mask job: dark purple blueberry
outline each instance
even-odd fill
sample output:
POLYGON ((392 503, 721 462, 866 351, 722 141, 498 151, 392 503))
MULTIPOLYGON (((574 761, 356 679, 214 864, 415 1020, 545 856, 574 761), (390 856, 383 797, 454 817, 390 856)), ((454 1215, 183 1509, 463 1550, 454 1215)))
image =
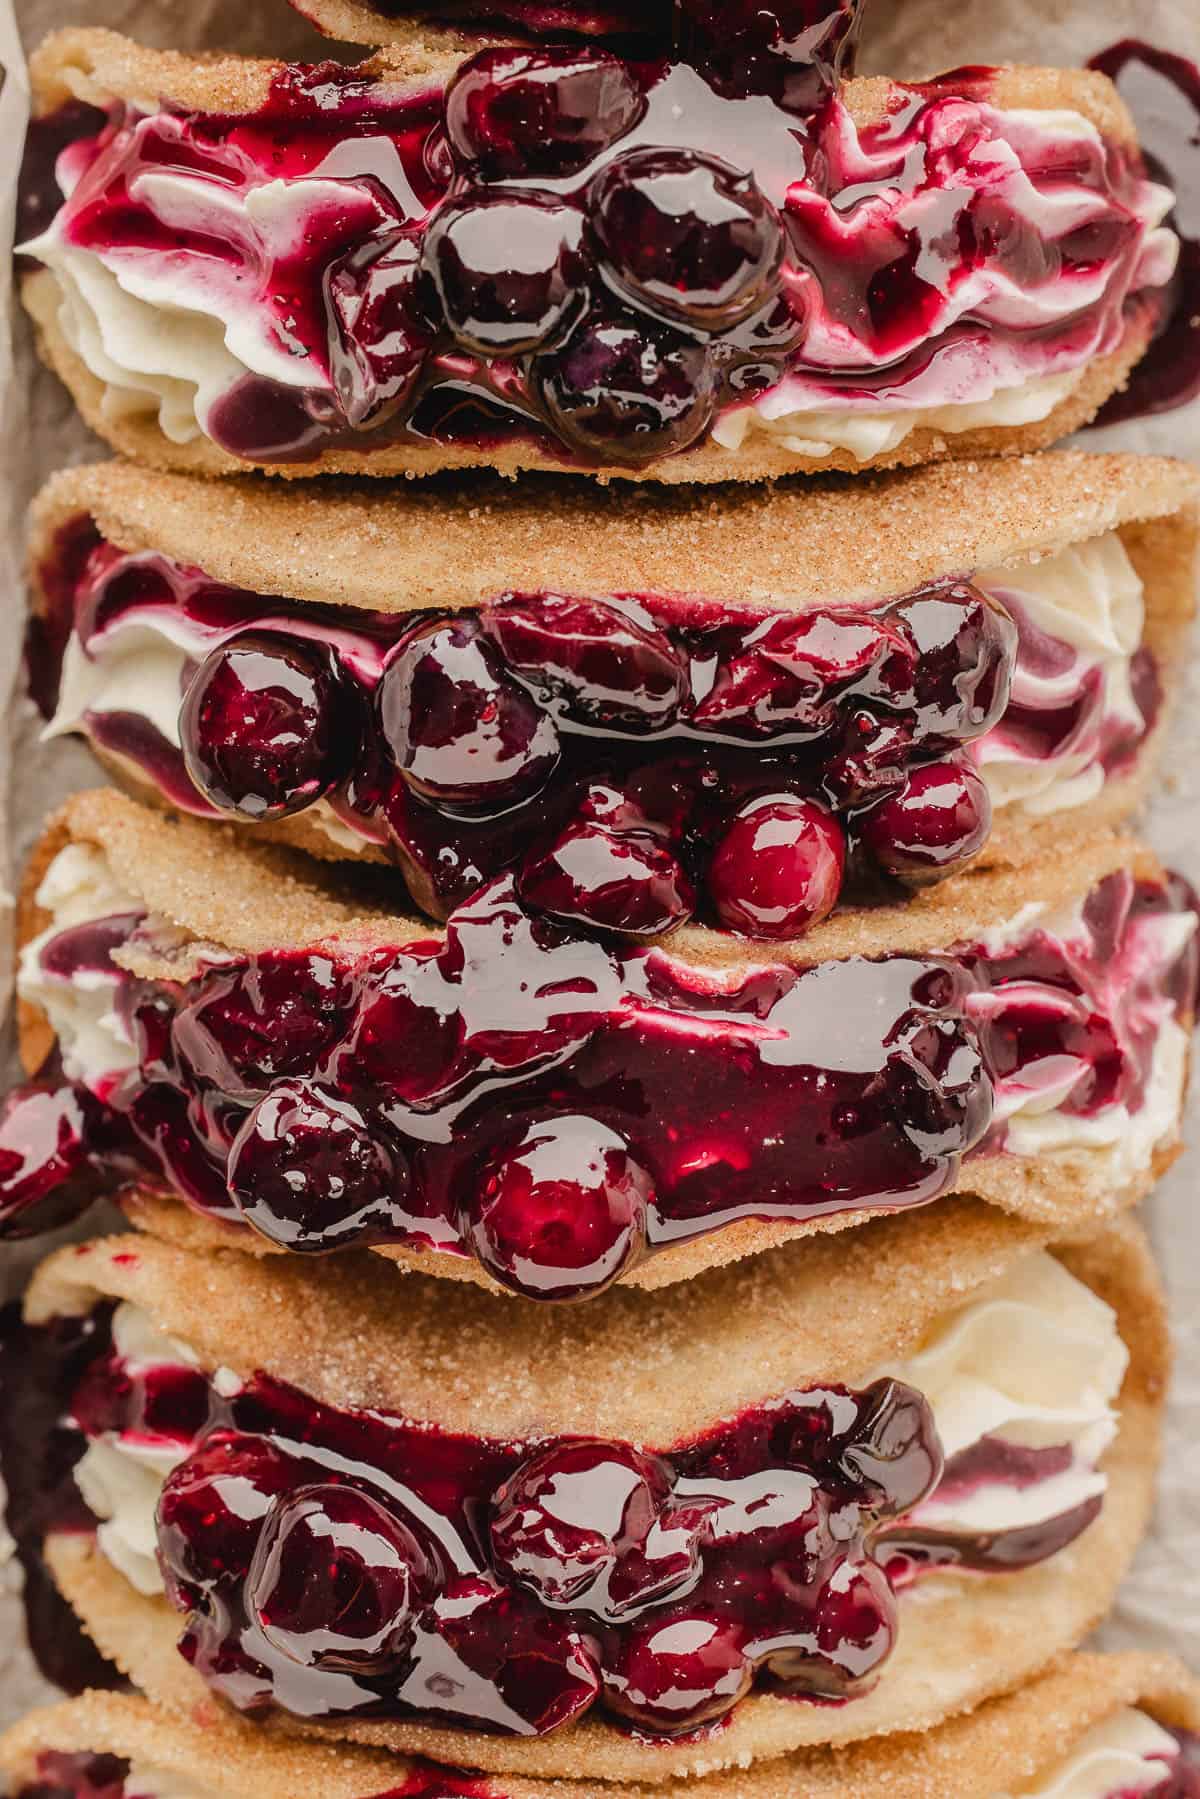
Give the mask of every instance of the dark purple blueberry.
POLYGON ((707 350, 699 343, 630 318, 609 321, 586 317, 563 348, 538 360, 545 402, 555 427, 566 440, 588 453, 639 463, 686 449, 706 431, 714 409, 714 377, 707 350))
POLYGON ((425 960, 415 955, 398 961, 391 951, 382 951, 363 976, 359 1014, 337 1059, 336 1079, 347 1086, 375 1088, 381 1099, 392 1097, 413 1105, 447 1093, 462 1071, 463 1020, 451 1006, 437 1003, 441 987, 435 981, 428 1002, 420 996, 425 960))
POLYGON ((880 717, 867 708, 854 708, 843 721, 840 747, 829 756, 822 778, 823 789, 839 807, 848 809, 868 804, 901 789, 912 752, 913 730, 909 719, 880 717))
POLYGON ((293 1461, 262 1438, 222 1431, 214 1433, 167 1477, 157 1508, 158 1554, 169 1596, 180 1609, 192 1610, 215 1583, 241 1579, 249 1569, 265 1519, 274 1502, 295 1480, 293 1461))
POLYGON ((951 1164, 980 1142, 992 1122, 995 1090, 975 1030, 949 1016, 939 1017, 916 1011, 888 1035, 887 1083, 896 1122, 924 1160, 951 1164))
POLYGON ((929 1403, 920 1392, 896 1380, 879 1380, 861 1395, 855 1424, 839 1444, 840 1467, 863 1492, 865 1502, 881 1517, 902 1516, 919 1503, 939 1482, 943 1465, 940 1443, 929 1403))
POLYGON ((6 1096, 0 1116, 0 1239, 14 1239, 51 1229, 81 1214, 96 1196, 99 1181, 90 1161, 89 1150, 98 1107, 87 1090, 69 1085, 57 1088, 19 1086, 6 1096))
POLYGON ((700 1575, 699 1538, 695 1532, 676 1527, 670 1513, 672 1480, 668 1466, 658 1458, 612 1442, 579 1440, 553 1444, 520 1466, 496 1493, 491 1526, 492 1555, 502 1571, 532 1590, 545 1605, 585 1611, 609 1622, 623 1621, 643 1608, 683 1594, 700 1575))
POLYGON ((433 1594, 435 1572, 428 1556, 405 1522, 369 1495, 349 1486, 326 1485, 303 1488, 277 1503, 262 1532, 247 1581, 247 1603, 271 1645, 300 1667, 371 1674, 390 1672, 403 1663, 411 1645, 415 1618, 433 1594))
POLYGON ((856 1563, 843 1562, 819 1590, 806 1628, 793 1645, 781 1643, 766 1657, 766 1664, 775 1680, 795 1693, 837 1701, 856 1696, 890 1654, 897 1636, 896 1602, 885 1573, 877 1564, 866 1558, 856 1563))
MULTIPOLYGON (((310 1074, 319 1069, 346 1030, 354 1002, 354 992, 344 974, 327 955, 282 952, 266 954, 230 968, 219 965, 188 987, 188 1000, 173 1013, 169 1047, 159 1044, 159 1058, 167 1078, 178 1065, 201 1090, 212 1089, 231 1099, 244 1102, 262 1096, 278 1079, 310 1074)), ((144 1029, 158 1029, 163 1022, 157 1011, 149 1014, 146 1000, 138 1008, 144 1029)))
POLYGON ((740 101, 753 94, 770 93, 797 115, 809 114, 827 99, 839 71, 852 72, 854 39, 862 0, 755 0, 677 0, 674 17, 675 50, 683 59, 703 69, 718 91, 740 101))
POLYGON ((269 1240, 295 1252, 325 1252, 395 1233, 395 1213, 408 1189, 408 1169, 397 1146, 385 1143, 380 1125, 374 1127, 356 1104, 310 1082, 294 1081, 275 1088, 248 1115, 233 1143, 228 1166, 228 1190, 244 1219, 269 1240))
POLYGON ((744 1650, 745 1632, 740 1623, 699 1612, 680 1615, 674 1612, 665 1619, 632 1626, 614 1646, 612 1659, 603 1667, 603 1693, 606 1706, 644 1731, 663 1737, 678 1736, 725 1716, 750 1689, 754 1672, 744 1650))
POLYGON ((592 1646, 568 1621, 536 1605, 518 1589, 500 1585, 491 1575, 463 1575, 449 1583, 433 1606, 431 1620, 449 1663, 444 1668, 436 1646, 426 1634, 421 1644, 420 1675, 436 1699, 436 1712, 442 1716, 453 1709, 475 1728, 481 1719, 495 1714, 503 1730, 512 1730, 512 1715, 524 1720, 525 1734, 542 1736, 588 1711, 600 1690, 592 1646))
POLYGON ((882 869, 900 878, 921 881, 939 879, 955 870, 983 847, 990 833, 992 810, 987 786, 980 774, 968 763, 951 760, 927 764, 911 771, 903 788, 863 815, 859 827, 864 845, 882 869))
POLYGON ((488 180, 537 175, 555 177, 575 173, 630 130, 643 113, 645 102, 629 68, 613 56, 598 51, 494 49, 482 51, 461 65, 445 94, 445 126, 455 157, 464 168, 488 180))
POLYGON ((599 824, 583 822, 568 827, 551 849, 525 866, 518 879, 518 888, 525 903, 561 921, 638 936, 658 935, 679 926, 694 911, 695 897, 691 883, 672 851, 648 832, 612 831, 599 824))
POLYGON ((353 249, 331 267, 325 277, 326 306, 329 322, 329 361, 333 383, 347 423, 355 429, 373 426, 404 399, 414 384, 435 335, 424 304, 421 283, 421 252, 419 240, 398 233, 382 242, 374 239, 353 249))
POLYGON ((210 653, 190 683, 180 714, 181 743, 188 773, 199 790, 217 808, 256 822, 298 812, 326 794, 345 774, 357 755, 355 707, 328 648, 313 642, 264 632, 238 636, 210 653))
POLYGON ((901 678, 917 704, 917 736, 931 747, 950 748, 983 735, 997 723, 1008 703, 1018 647, 1018 633, 1014 621, 999 603, 969 583, 961 582, 921 592, 889 609, 889 616, 905 628, 917 651, 915 667, 905 669, 901 678))
POLYGON ((553 719, 504 668, 496 647, 481 633, 477 619, 453 618, 417 631, 404 642, 385 670, 376 695, 380 727, 398 770, 414 790, 436 805, 473 811, 499 811, 530 797, 544 786, 560 759, 558 735, 553 719))
POLYGON ((518 356, 540 347, 566 330, 584 305, 583 215, 577 208, 532 195, 497 190, 479 195, 468 194, 442 204, 425 234, 423 258, 439 297, 446 324, 458 342, 472 352, 487 357, 518 356))
POLYGON ((659 316, 707 331, 724 331, 763 305, 778 280, 786 244, 780 219, 751 176, 701 152, 646 148, 633 150, 611 162, 597 177, 589 196, 589 215, 612 278, 636 303, 659 316))
POLYGON ((783 616, 749 628, 738 648, 720 660, 710 688, 691 716, 694 726, 744 736, 813 736, 828 733, 837 723, 839 694, 852 683, 861 682, 885 655, 908 651, 904 638, 881 618, 865 618, 848 613, 815 610, 796 618, 783 616))
POLYGON ((620 728, 659 729, 673 722, 687 689, 687 668, 667 637, 640 608, 630 604, 545 594, 511 597, 486 609, 482 616, 485 630, 498 644, 507 664, 531 684, 562 696, 569 716, 620 728))
POLYGON ((468 1233, 481 1263, 501 1285, 534 1298, 564 1300, 591 1297, 611 1284, 643 1249, 647 1208, 655 1195, 651 1178, 616 1132, 587 1115, 566 1115, 530 1125, 511 1147, 497 1152, 484 1167, 472 1196, 468 1233))
POLYGON ((845 837, 838 821, 816 802, 787 795, 775 795, 749 802, 719 841, 708 869, 708 890, 720 921, 727 928, 758 939, 785 939, 799 936, 831 913, 840 895, 845 865, 845 837))

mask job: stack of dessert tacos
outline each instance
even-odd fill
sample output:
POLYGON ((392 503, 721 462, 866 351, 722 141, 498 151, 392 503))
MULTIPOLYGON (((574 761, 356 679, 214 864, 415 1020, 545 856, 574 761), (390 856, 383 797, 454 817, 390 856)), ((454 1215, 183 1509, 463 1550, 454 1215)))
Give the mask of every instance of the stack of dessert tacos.
POLYGON ((1133 1210, 1178 1151, 1200 962, 1195 894, 1135 833, 1178 689, 1195 596, 1200 474, 1174 461, 1048 449, 1122 388, 1168 309, 1177 241, 1118 94, 1099 74, 970 68, 914 88, 850 75, 857 6, 804 0, 795 19, 710 5, 469 8, 328 0, 315 23, 376 53, 352 68, 153 52, 106 31, 63 29, 36 53, 22 292, 45 356, 117 458, 55 475, 31 515, 29 680, 49 735, 83 736, 109 779, 50 816, 22 880, 16 984, 23 1082, 0 1116, 0 1232, 33 1236, 115 1200, 130 1228, 61 1246, 39 1266, 0 1349, 0 1449, 35 1650, 74 1697, 0 1740, 16 1799, 574 1799, 695 1792, 697 1799, 1088 1799, 1200 1793, 1200 1699, 1191 1676, 1163 1658, 1086 1654, 1149 1520, 1170 1355, 1161 1286, 1133 1210))

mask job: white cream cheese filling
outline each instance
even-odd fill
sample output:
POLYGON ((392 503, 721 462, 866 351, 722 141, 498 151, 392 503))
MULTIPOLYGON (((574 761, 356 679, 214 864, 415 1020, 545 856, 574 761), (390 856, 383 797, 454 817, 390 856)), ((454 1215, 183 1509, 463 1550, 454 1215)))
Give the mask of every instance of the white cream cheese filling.
MULTIPOLYGON (((1102 996, 1116 1013, 1142 992, 1141 1030, 1153 1029, 1154 1041, 1139 1104, 1134 1108, 1119 1100, 1084 1115, 1064 1105, 1083 1071, 1077 1059, 1064 1054, 1053 1071, 1040 1064, 1027 1074, 1021 1070, 994 1083, 994 1123, 1005 1127, 1004 1151, 1014 1156, 1046 1158, 1058 1152, 1095 1154, 1098 1163, 1097 1176, 1118 1185, 1149 1168, 1155 1151, 1178 1135, 1187 1084, 1190 1038, 1165 995, 1154 993, 1157 971, 1168 968, 1184 951, 1198 928, 1191 911, 1147 915, 1127 930, 1121 958, 1103 971, 1102 996)), ((1085 956, 1091 952, 1081 906, 1056 913, 1032 901, 1007 925, 984 934, 980 946, 991 957, 1003 957, 1037 931, 1085 956)), ((967 997, 966 1015, 978 1024, 1021 998, 1021 984, 1006 983, 967 997)), ((1033 997, 1041 1005, 1053 1002, 1053 995, 1040 988, 1033 997)))
POLYGON ((1111 1308, 1047 1252, 1020 1263, 937 1323, 922 1347, 902 1363, 878 1371, 921 1390, 932 1408, 947 1461, 986 1437, 1027 1450, 1070 1449, 1070 1466, 1022 1488, 1001 1479, 982 1481, 964 1493, 932 1494, 911 1516, 919 1527, 980 1534, 1026 1527, 1069 1512, 1106 1491, 1106 1476, 1096 1467, 1117 1432, 1116 1404, 1130 1358, 1111 1308))
POLYGON ((1101 730, 1115 722, 1139 732, 1145 723, 1131 687, 1131 660, 1144 639, 1145 589, 1116 530, 1011 569, 984 569, 973 576, 976 584, 999 601, 1024 614, 1035 629, 1076 652, 1074 662, 1053 673, 1018 662, 1012 693, 1013 702, 1051 713, 1072 706, 1086 677, 1099 670, 1100 694, 1093 725, 1055 755, 1032 758, 1001 721, 972 747, 996 808, 1013 807, 1034 818, 1089 803, 1105 785, 1101 730))
MULTIPOLYGON (((1070 1446, 1072 1469, 1023 1491, 999 1484, 941 1508, 934 1496, 913 1514, 915 1522, 964 1531, 1010 1529, 1053 1516, 1104 1490, 1105 1479, 1094 1466, 1116 1431, 1115 1401, 1128 1359, 1112 1310, 1045 1253, 1023 1264, 938 1324, 915 1356, 870 1378, 890 1375, 917 1387, 929 1400, 948 1458, 987 1435, 1029 1447, 1070 1446)), ((86 1503, 102 1522, 97 1538, 102 1552, 143 1594, 163 1590, 155 1552, 155 1513, 163 1482, 182 1457, 177 1445, 110 1434, 91 1442, 75 1473, 86 1503)), ((138 1365, 199 1365, 193 1349, 160 1333, 142 1309, 124 1301, 113 1315, 114 1346, 138 1365)), ((227 1371, 218 1371, 214 1384, 227 1393, 240 1385, 227 1371)))
MULTIPOLYGON (((1011 1799, 1132 1799, 1133 1795, 1146 1793, 1164 1782, 1179 1753, 1177 1739, 1140 1709, 1127 1706, 1089 1731, 1061 1764, 1011 1799)), ((1007 1793, 995 1799, 1010 1799, 1007 1793)))
MULTIPOLYGON (((157 1558, 156 1510, 163 1483, 187 1453, 174 1440, 110 1432, 90 1440, 86 1451, 74 1471, 77 1486, 88 1508, 98 1520, 97 1544, 107 1559, 143 1596, 162 1592, 163 1584, 157 1558)), ((186 1344, 158 1330, 146 1310, 126 1302, 115 1308, 112 1324, 113 1347, 135 1376, 155 1367, 198 1367, 198 1357, 186 1344)))
POLYGON ((77 970, 68 979, 50 973, 43 964, 42 952, 51 939, 68 928, 108 917, 143 910, 140 902, 119 883, 104 852, 89 844, 68 844, 53 858, 36 893, 36 904, 50 915, 50 923, 23 947, 18 963, 17 988, 20 998, 43 1009, 59 1042, 66 1077, 92 1086, 137 1064, 136 1049, 115 1003, 120 983, 120 975, 99 970, 77 970))
POLYGON ((736 453, 762 438, 796 456, 822 460, 844 451, 861 464, 894 451, 918 430, 954 435, 979 429, 1008 428, 1044 421, 1079 385, 1083 376, 1082 367, 1058 374, 1020 377, 1009 387, 997 387, 983 399, 945 402, 935 405, 880 408, 813 406, 773 414, 767 406, 785 404, 786 380, 757 403, 727 410, 713 422, 712 437, 721 447, 736 453))

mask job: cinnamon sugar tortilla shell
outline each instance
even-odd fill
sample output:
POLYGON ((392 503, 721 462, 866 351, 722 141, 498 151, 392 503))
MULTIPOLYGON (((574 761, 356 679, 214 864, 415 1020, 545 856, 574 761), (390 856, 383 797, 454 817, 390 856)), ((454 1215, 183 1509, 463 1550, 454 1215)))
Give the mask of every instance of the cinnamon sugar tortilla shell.
MULTIPOLYGON (((392 1284, 367 1262, 347 1258, 328 1271, 194 1255, 155 1240, 114 1239, 59 1252, 38 1270, 26 1300, 30 1320, 88 1311, 100 1296, 144 1305, 158 1327, 191 1344, 204 1366, 226 1365, 244 1376, 259 1367, 331 1404, 387 1410, 447 1427, 519 1438, 563 1431, 626 1437, 663 1450, 744 1406, 790 1388, 860 1381, 880 1363, 913 1350, 933 1320, 1046 1243, 1035 1228, 975 1205, 937 1207, 934 1239, 917 1220, 881 1219, 848 1240, 712 1273, 668 1298, 619 1292, 556 1317, 467 1293, 451 1318, 429 1282, 392 1284)), ((542 1739, 502 1738, 403 1721, 342 1721, 336 1728, 347 1740, 501 1773, 654 1783, 886 1733, 929 1729, 1036 1674, 1077 1643, 1105 1613, 1145 1525, 1153 1489, 1168 1352, 1161 1297, 1149 1250, 1135 1226, 1123 1221, 1087 1244, 1056 1251, 1065 1265, 1113 1306, 1132 1361, 1120 1399, 1121 1429, 1104 1462, 1110 1485, 1099 1518, 1073 1545, 1040 1566, 998 1577, 935 1575, 901 1598, 899 1644, 873 1692, 842 1707, 815 1706, 756 1692, 721 1727, 685 1743, 639 1742, 593 1716, 542 1739)), ((193 1715, 217 1714, 221 1705, 173 1648, 180 1622, 165 1600, 141 1597, 85 1537, 59 1535, 46 1545, 53 1576, 104 1653, 156 1702, 193 1715)), ((278 1719, 272 1728, 328 1737, 329 1730, 278 1719)))
MULTIPOLYGON (((696 1799, 996 1799, 999 1781, 1008 1790, 1044 1784, 1086 1734, 1128 1706, 1138 1707, 1169 1729, 1200 1729, 1200 1686, 1184 1667, 1171 1656, 1136 1653, 1104 1656, 1079 1652, 1024 1687, 923 1734, 903 1733, 833 1751, 811 1750, 689 1783, 682 1791, 696 1799)), ((0 1739, 0 1767, 15 1787, 34 1781, 41 1752, 114 1754, 137 1765, 170 1774, 210 1799, 382 1799, 429 1769, 402 1759, 351 1747, 278 1740, 222 1714, 185 1719, 158 1711, 142 1698, 97 1692, 33 1713, 0 1739)), ((546 1783, 510 1776, 469 1780, 474 1799, 653 1799, 663 1788, 568 1780, 546 1783)))
MULTIPOLYGON (((477 605, 506 592, 651 593, 674 599, 769 604, 796 611, 833 600, 899 595, 927 581, 982 568, 1010 567, 1018 584, 1024 565, 1116 529, 1145 585, 1145 639, 1170 695, 1183 662, 1185 634, 1195 608, 1200 475, 1187 464, 1160 459, 1053 452, 1039 458, 935 467, 845 483, 726 489, 718 506, 683 489, 653 496, 549 479, 512 487, 491 478, 413 486, 381 497, 343 486, 273 488, 248 478, 213 484, 115 462, 62 471, 45 486, 33 508, 30 567, 34 608, 44 615, 50 606, 57 544, 77 520, 89 519, 106 541, 129 553, 155 552, 254 594, 386 613, 477 605)), ((1060 842, 1065 815, 1031 818, 1017 808, 1000 810, 979 865, 1037 860, 1060 842)), ((1117 823, 1140 803, 1170 711, 1166 705, 1130 772, 1107 781, 1097 798, 1068 816, 1094 827, 1117 823)), ((357 857, 305 813, 252 829, 255 839, 289 844, 327 860, 388 861, 386 850, 365 843, 357 857)), ((99 750, 109 774, 139 798, 164 803, 137 765, 99 750)))
MULTIPOLYGON (((112 390, 89 371, 65 338, 59 320, 61 290, 54 274, 41 268, 24 279, 21 292, 45 359, 67 386, 86 422, 115 449, 149 466, 203 474, 230 474, 254 465, 285 479, 324 473, 382 476, 487 466, 511 477, 525 470, 549 470, 614 479, 671 483, 768 479, 787 474, 893 466, 1038 450, 1089 423, 1109 395, 1123 388, 1152 335, 1160 307, 1152 296, 1132 296, 1125 309, 1123 340, 1115 350, 1083 366, 1075 386, 1044 420, 1026 425, 980 428, 948 436, 923 426, 894 449, 865 463, 843 450, 821 459, 799 455, 757 433, 736 453, 711 443, 635 467, 606 465, 599 469, 565 462, 530 441, 497 446, 394 444, 367 450, 335 448, 303 463, 254 464, 234 457, 203 436, 179 445, 165 437, 152 413, 135 413, 115 404, 112 390)), ((283 63, 219 55, 197 56, 146 48, 105 29, 67 28, 48 37, 30 60, 35 114, 48 114, 71 98, 102 107, 121 100, 152 110, 160 104, 229 117, 262 106, 283 63)), ((990 97, 1001 108, 1078 112, 1116 145, 1136 145, 1134 122, 1110 81, 1095 72, 1030 68, 998 70, 990 97)), ((442 87, 461 61, 445 36, 402 27, 394 44, 361 64, 364 75, 394 90, 442 87)), ((882 77, 846 82, 842 92, 849 112, 860 125, 884 117, 898 90, 882 77)))
MULTIPOLYGON (((51 823, 27 870, 18 915, 18 939, 25 942, 48 923, 34 896, 52 856, 69 840, 97 845, 146 908, 180 931, 170 956, 122 953, 122 965, 147 978, 186 979, 212 946, 239 954, 320 944, 352 951, 434 938, 439 930, 428 921, 400 917, 363 898, 362 876, 333 883, 326 867, 290 850, 249 841, 237 830, 150 810, 109 789, 76 794, 51 823)), ((845 910, 792 944, 771 944, 768 960, 805 964, 854 956, 930 953, 973 942, 1037 905, 1048 917, 1077 903, 1106 875, 1125 866, 1152 880, 1161 870, 1151 853, 1118 834, 1073 837, 1063 832, 1054 855, 1034 866, 969 873, 922 891, 899 907, 845 910)), ((1113 1153, 1085 1146, 1033 1158, 997 1154, 972 1156, 961 1171, 960 1187, 1014 1213, 1072 1234, 1137 1202, 1178 1153, 1178 1119, 1172 1119, 1146 1167, 1115 1180, 1113 1153)), ((633 1267, 624 1278, 635 1287, 656 1288, 799 1237, 845 1231, 873 1214, 858 1210, 802 1220, 743 1220, 689 1241, 671 1245, 633 1267)), ((136 1215, 199 1246, 237 1245, 258 1254, 273 1253, 258 1233, 214 1223, 150 1192, 133 1201, 136 1215)), ((669 952, 719 982, 764 959, 760 949, 725 935, 688 927, 669 939, 669 952)), ((386 1245, 377 1252, 400 1266, 496 1288, 474 1258, 386 1245)), ((41 1009, 22 1001, 18 1013, 20 1048, 28 1072, 39 1070, 54 1044, 41 1009)))

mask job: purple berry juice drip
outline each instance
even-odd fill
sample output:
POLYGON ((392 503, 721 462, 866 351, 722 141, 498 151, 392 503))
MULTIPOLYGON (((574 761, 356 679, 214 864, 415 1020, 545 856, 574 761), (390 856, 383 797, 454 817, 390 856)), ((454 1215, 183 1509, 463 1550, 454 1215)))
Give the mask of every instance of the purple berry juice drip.
MULTIPOLYGON (((505 594, 473 613, 385 615, 288 603, 225 587, 161 557, 124 555, 105 543, 91 553, 68 602, 78 652, 103 659, 109 634, 138 623, 188 628, 197 656, 182 672, 179 750, 145 716, 93 710, 82 721, 97 747, 131 765, 183 809, 253 823, 300 813, 324 799, 344 829, 389 851, 420 908, 442 919, 501 871, 511 868, 524 903, 563 924, 635 937, 662 935, 692 918, 755 938, 795 938, 833 911, 846 882, 862 891, 939 877, 960 867, 985 844, 991 807, 966 755, 1006 713, 1017 635, 1006 611, 965 580, 945 580, 894 600, 786 611, 624 596, 600 600, 549 594, 505 594)), ((48 569, 39 642, 62 644, 62 578, 48 569)), ((35 677, 52 710, 60 660, 43 648, 35 677)), ((76 554, 73 526, 50 561, 76 554)), ((1029 754, 1037 754, 1037 720, 1022 728, 1029 754)))
POLYGON ((195 1370, 137 1370, 104 1356, 86 1374, 70 1413, 87 1435, 126 1430, 177 1443, 189 1453, 168 1479, 158 1510, 160 1558, 171 1602, 188 1615, 180 1649, 211 1685, 251 1713, 275 1707, 310 1718, 413 1716, 510 1734, 543 1735, 598 1706, 619 1724, 656 1736, 677 1736, 723 1718, 754 1683, 801 1696, 846 1699, 867 1688, 893 1645, 897 1624, 892 1594, 870 1551, 875 1534, 918 1504, 940 1475, 941 1455, 928 1405, 914 1390, 886 1379, 854 1395, 839 1389, 789 1394, 664 1455, 603 1439, 559 1438, 517 1445, 459 1436, 381 1414, 338 1411, 263 1375, 224 1398, 195 1370))
POLYGON ((32 1328, 22 1323, 18 1304, 0 1311, 0 1471, 7 1493, 6 1523, 16 1545, 23 1576, 23 1597, 28 1645, 45 1679, 68 1694, 121 1685, 120 1673, 104 1660, 53 1583, 40 1554, 48 1530, 82 1533, 93 1529, 93 1521, 76 1487, 73 1471, 85 1447, 78 1433, 65 1422, 71 1396, 94 1358, 108 1350, 110 1313, 102 1310, 82 1319, 60 1319, 47 1326, 32 1328))
POLYGON ((1053 239, 1020 213, 1004 182, 1012 131, 1032 183, 1058 190, 1063 148, 989 108, 987 75, 904 91, 901 104, 853 137, 836 89, 853 37, 851 4, 713 7, 704 0, 681 0, 677 16, 688 60, 622 61, 597 46, 485 49, 461 65, 444 93, 397 97, 380 82, 330 64, 284 71, 258 114, 113 118, 61 217, 68 242, 98 252, 171 252, 182 279, 192 258, 238 285, 276 345, 312 371, 311 385, 287 385, 248 369, 209 406, 203 429, 233 455, 256 461, 307 460, 336 447, 463 445, 480 452, 522 439, 570 466, 638 466, 703 443, 717 417, 748 405, 788 375, 802 379, 801 409, 860 405, 956 363, 949 389, 993 351, 1036 376, 1077 367, 1121 343, 1130 295, 1145 280, 1142 170, 1137 154, 1083 140, 1072 148, 1071 179, 1104 215, 1078 232, 1053 239), (353 140, 363 140, 363 178, 343 179, 337 202, 317 182, 286 253, 264 245, 247 253, 217 221, 165 222, 146 202, 139 176, 167 172, 243 194, 269 174, 296 183, 353 140), (983 271, 1027 293, 1056 287, 1063 301, 1038 328, 955 312, 950 296, 983 271), (921 200, 940 193, 957 195, 955 218, 921 200), (916 193, 902 221, 896 212, 899 189, 916 193))
POLYGON ((1124 39, 1093 58, 1090 66, 1109 76, 1132 111, 1152 171, 1175 190, 1177 205, 1171 221, 1181 241, 1180 263, 1158 335, 1124 390, 1110 397, 1096 421, 1099 425, 1117 424, 1170 411, 1200 396, 1200 66, 1194 61, 1133 39, 1124 39))
MULTIPOLYGON (((658 950, 604 947, 530 916, 501 880, 452 915, 444 939, 361 953, 281 952, 220 964, 182 984, 125 979, 117 998, 137 1048, 138 1066, 103 1083, 102 1128, 88 1153, 112 1178, 165 1184, 202 1212, 253 1226, 279 1246, 303 1253, 386 1243, 475 1255, 497 1282, 534 1298, 588 1297, 634 1267, 641 1256, 745 1218, 804 1219, 861 1207, 917 1205, 950 1190, 972 1151, 1003 1152, 1005 1127, 992 1125, 994 1095, 1055 1085, 1059 1114, 1085 1119, 1112 1105, 1140 1108, 1164 1019, 1190 1022, 1195 1001, 1196 947, 1156 949, 1163 921, 1196 905, 1182 884, 1139 882, 1118 873, 1094 890, 1069 943, 1036 932, 1007 950, 714 971, 691 969, 658 950)), ((23 1098, 16 1099, 9 1128, 18 1131, 23 1098)))

